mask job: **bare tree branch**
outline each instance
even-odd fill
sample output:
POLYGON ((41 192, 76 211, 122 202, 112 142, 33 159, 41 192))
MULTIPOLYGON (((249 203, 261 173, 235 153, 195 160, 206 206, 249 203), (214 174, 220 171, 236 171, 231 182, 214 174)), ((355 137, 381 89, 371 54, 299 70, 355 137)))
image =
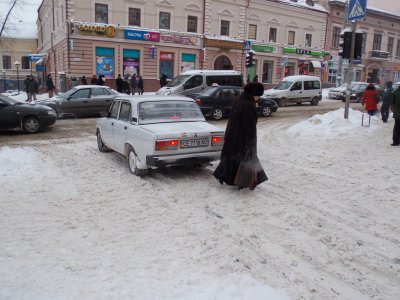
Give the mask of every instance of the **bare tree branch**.
POLYGON ((14 1, 5 18, 1 28, 0 31, 0 39, 2 35, 2 34, 8 19, 10 14, 11 14, 12 11, 18 0, 14 0, 14 1))

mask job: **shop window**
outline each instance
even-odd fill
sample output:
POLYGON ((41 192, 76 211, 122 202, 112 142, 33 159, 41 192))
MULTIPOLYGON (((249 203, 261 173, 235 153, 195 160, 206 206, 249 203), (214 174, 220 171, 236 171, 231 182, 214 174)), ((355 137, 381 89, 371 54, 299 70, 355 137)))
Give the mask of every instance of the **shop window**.
POLYGON ((380 34, 374 34, 373 46, 372 50, 376 50, 380 51, 381 49, 381 45, 382 35, 380 34))
POLYGON ((166 78, 174 78, 173 69, 174 71, 174 53, 164 52, 160 52, 159 70, 159 74, 164 74, 168 77, 166 78))
POLYGON ((310 34, 306 34, 305 39, 305 46, 308 47, 312 47, 312 35, 310 34))
POLYGON ((229 36, 230 25, 230 21, 225 20, 221 20, 221 23, 220 34, 225 36, 229 36))
POLYGON ((269 42, 273 42, 276 43, 277 39, 277 28, 270 27, 269 32, 269 42))
POLYGON ((140 50, 123 49, 123 76, 125 77, 129 77, 133 75, 137 75, 140 74, 140 50))
POLYGON ((337 71, 337 69, 329 69, 328 72, 328 82, 331 83, 336 83, 337 71))
POLYGON ((388 37, 387 50, 387 51, 391 57, 392 53, 393 54, 394 38, 395 37, 388 37))
POLYGON ((21 69, 30 69, 30 65, 29 58, 28 56, 22 56, 21 59, 21 69))
POLYGON ((251 24, 249 26, 249 31, 248 35, 249 39, 251 39, 256 40, 257 38, 257 25, 251 24))
POLYGON ((188 16, 187 23, 187 30, 188 32, 192 32, 197 33, 197 28, 198 18, 195 16, 188 16))
POLYGON ((3 55, 2 59, 3 65, 3 69, 8 70, 6 69, 11 69, 11 56, 7 55, 3 55))
POLYGON ((195 68, 195 64, 196 56, 193 54, 189 54, 183 53, 182 56, 181 68, 181 72, 184 72, 190 70, 194 70, 195 68))
POLYGON ((288 44, 290 45, 294 45, 295 43, 295 31, 288 31, 288 44))
POLYGON ((115 78, 114 75, 115 66, 114 59, 114 48, 108 48, 96 47, 96 75, 99 76, 99 75, 103 75, 107 78, 115 78))
POLYGON ((100 4, 96 3, 95 6, 95 22, 98 23, 108 23, 108 5, 104 4, 100 4))
POLYGON ((264 60, 263 63, 262 84, 263 83, 272 83, 273 67, 273 62, 271 61, 264 60))
POLYGON ((339 27, 333 27, 332 38, 332 47, 335 48, 339 48, 340 36, 341 28, 339 27))
POLYGON ((171 14, 166 12, 160 12, 159 17, 159 28, 162 29, 170 29, 170 24, 171 14))
POLYGON ((136 26, 140 27, 141 25, 141 10, 137 8, 129 8, 129 25, 132 26, 136 26))

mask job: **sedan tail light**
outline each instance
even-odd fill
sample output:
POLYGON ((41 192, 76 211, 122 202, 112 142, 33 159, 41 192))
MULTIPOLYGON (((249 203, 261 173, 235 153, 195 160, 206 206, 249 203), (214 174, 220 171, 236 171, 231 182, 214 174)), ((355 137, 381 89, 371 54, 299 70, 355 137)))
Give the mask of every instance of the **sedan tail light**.
POLYGON ((195 100, 198 105, 202 105, 203 104, 201 99, 195 99, 195 100))
POLYGON ((212 136, 211 143, 212 146, 216 146, 223 145, 224 141, 224 136, 212 136))
POLYGON ((169 150, 174 150, 178 149, 178 140, 157 140, 155 143, 155 149, 156 151, 169 150))

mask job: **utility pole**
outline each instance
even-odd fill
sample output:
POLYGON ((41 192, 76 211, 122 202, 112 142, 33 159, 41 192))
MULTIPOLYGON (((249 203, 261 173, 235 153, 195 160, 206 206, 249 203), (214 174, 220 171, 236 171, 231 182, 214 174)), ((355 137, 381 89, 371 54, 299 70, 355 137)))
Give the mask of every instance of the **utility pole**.
MULTIPOLYGON (((339 63, 337 75, 336 80, 336 85, 339 86, 344 82, 343 73, 343 60, 342 56, 339 56, 339 63)), ((348 22, 347 18, 349 6, 348 4, 348 0, 345 3, 345 16, 344 23, 342 28, 342 32, 345 29, 348 24, 348 22)))
POLYGON ((344 118, 348 120, 349 108, 350 97, 351 87, 351 83, 353 76, 354 60, 355 40, 355 36, 357 24, 357 21, 352 21, 351 34, 351 40, 350 55, 348 72, 347 85, 346 97, 345 108, 344 118))

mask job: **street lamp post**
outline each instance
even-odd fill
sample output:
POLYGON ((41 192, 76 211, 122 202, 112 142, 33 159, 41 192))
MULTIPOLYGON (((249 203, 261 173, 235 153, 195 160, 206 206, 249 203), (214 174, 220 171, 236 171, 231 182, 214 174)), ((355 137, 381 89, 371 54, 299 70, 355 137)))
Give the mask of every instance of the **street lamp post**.
POLYGON ((4 93, 6 90, 6 78, 5 80, 6 76, 6 71, 4 68, 2 71, 3 75, 3 79, 4 89, 4 93))
POLYGON ((18 95, 19 93, 19 68, 20 64, 19 61, 15 61, 15 63, 14 63, 16 67, 17 71, 17 83, 18 95))

